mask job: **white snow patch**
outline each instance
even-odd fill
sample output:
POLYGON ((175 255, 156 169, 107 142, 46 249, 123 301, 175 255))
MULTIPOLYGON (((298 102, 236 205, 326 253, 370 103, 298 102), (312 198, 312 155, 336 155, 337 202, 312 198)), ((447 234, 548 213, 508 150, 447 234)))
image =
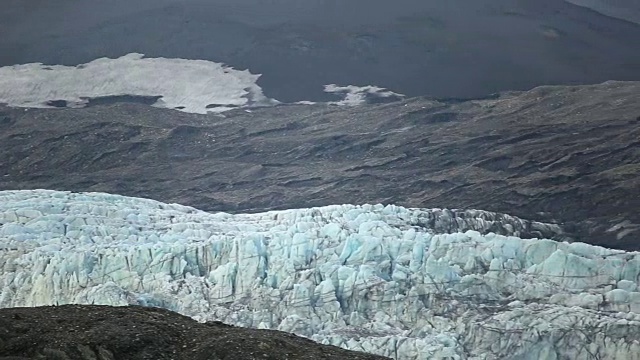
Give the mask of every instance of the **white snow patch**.
POLYGON ((37 190, 0 192, 0 307, 45 305, 71 303, 118 305, 136 304, 165 307, 200 320, 218 320, 237 325, 294 332, 320 342, 401 359, 640 359, 640 253, 606 249, 582 243, 568 243, 497 235, 487 230, 501 227, 513 229, 514 234, 524 228, 552 226, 476 210, 460 213, 442 209, 410 209, 389 205, 345 205, 249 214, 208 213, 189 207, 115 195, 37 190))
POLYGON ((256 83, 260 74, 251 74, 248 70, 240 71, 216 62, 197 60, 158 58, 145 58, 143 54, 133 53, 115 59, 102 58, 77 66, 47 65, 36 63, 0 67, 0 103, 5 103, 10 106, 47 108, 50 101, 66 101, 69 107, 83 107, 89 98, 116 96, 162 96, 154 106, 194 113, 220 112, 235 108, 256 105, 272 105, 278 102, 264 96, 262 90, 256 83), (214 108, 206 108, 212 103, 214 108))
POLYGON ((387 89, 371 85, 365 86, 357 86, 353 85, 343 86, 339 86, 335 84, 329 84, 324 87, 324 92, 333 93, 344 97, 341 101, 330 102, 330 104, 339 105, 346 105, 353 106, 366 103, 368 99, 379 98, 388 98, 393 97, 402 98, 405 96, 387 89))

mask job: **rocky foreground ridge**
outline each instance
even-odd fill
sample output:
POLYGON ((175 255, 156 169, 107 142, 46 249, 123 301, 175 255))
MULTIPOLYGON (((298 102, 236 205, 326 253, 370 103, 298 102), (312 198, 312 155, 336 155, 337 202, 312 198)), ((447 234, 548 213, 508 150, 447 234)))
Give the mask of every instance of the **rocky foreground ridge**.
POLYGON ((383 357, 346 350, 317 343, 291 334, 275 331, 238 328, 217 322, 199 323, 192 319, 164 309, 134 306, 118 307, 87 305, 66 305, 45 307, 0 309, 0 360, 27 360, 32 359, 65 360, 140 360, 145 359, 172 360, 282 360, 286 359, 335 360, 351 359, 356 360, 383 360, 383 357))

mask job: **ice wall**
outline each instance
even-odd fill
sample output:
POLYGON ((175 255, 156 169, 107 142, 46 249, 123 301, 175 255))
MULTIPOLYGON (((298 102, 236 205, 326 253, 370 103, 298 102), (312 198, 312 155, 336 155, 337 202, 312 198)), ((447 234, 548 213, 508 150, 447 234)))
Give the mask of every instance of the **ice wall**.
POLYGON ((162 306, 204 321, 214 319, 242 326, 277 329, 297 333, 321 342, 402 359, 603 359, 640 359, 640 254, 600 248, 581 243, 565 243, 500 235, 493 233, 559 233, 558 227, 487 212, 411 209, 394 206, 350 205, 238 215, 206 213, 192 208, 148 200, 96 193, 83 194, 43 191, 0 191, 0 307, 72 303, 162 306))

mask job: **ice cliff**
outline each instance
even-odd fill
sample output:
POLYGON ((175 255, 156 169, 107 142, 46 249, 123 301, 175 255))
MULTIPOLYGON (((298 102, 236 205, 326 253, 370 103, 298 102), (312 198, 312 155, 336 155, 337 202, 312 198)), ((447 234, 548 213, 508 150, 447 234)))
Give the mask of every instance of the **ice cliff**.
POLYGON ((640 254, 545 239, 523 239, 513 235, 559 233, 558 227, 481 211, 453 211, 441 209, 408 209, 395 206, 349 205, 237 215, 222 213, 213 214, 178 205, 98 193, 39 191, 0 191, 0 307, 72 303, 90 303, 115 305, 138 304, 165 307, 201 320, 215 319, 238 325, 295 332, 321 342, 403 359, 640 359, 640 254))

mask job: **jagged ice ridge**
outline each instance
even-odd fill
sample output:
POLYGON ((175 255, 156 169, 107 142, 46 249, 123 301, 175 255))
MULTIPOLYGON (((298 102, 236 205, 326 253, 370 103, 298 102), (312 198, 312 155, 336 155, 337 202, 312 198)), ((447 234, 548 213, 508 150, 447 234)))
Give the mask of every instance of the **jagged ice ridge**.
POLYGON ((237 325, 290 331, 321 342, 402 359, 543 359, 640 359, 640 297, 639 286, 640 254, 545 239, 523 239, 515 236, 560 234, 560 227, 478 210, 410 209, 389 205, 338 206, 248 214, 209 213, 181 205, 99 193, 75 193, 38 190, 0 192, 0 306, 7 307, 71 303, 162 306, 200 320, 218 320, 237 325))

